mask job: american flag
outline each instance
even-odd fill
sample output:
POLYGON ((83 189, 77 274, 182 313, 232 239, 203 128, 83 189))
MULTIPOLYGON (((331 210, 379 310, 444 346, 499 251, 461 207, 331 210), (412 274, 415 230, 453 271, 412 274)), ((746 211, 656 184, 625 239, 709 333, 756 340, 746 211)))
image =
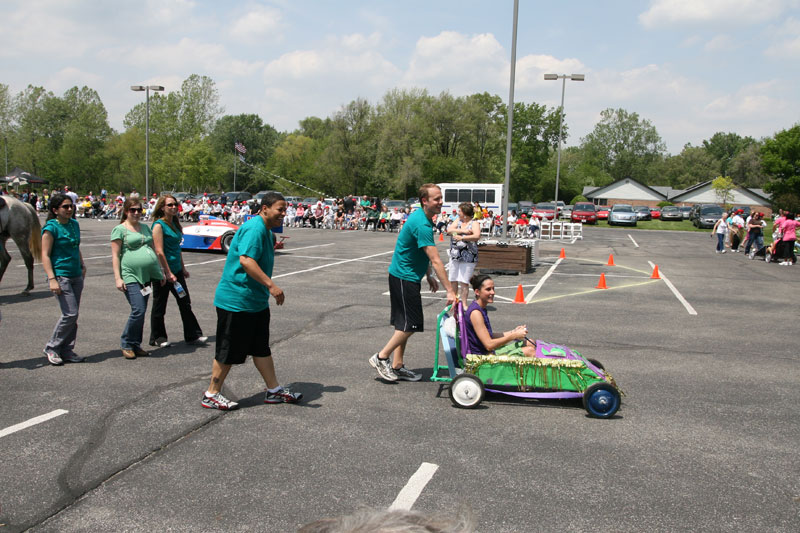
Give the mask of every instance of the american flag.
POLYGON ((236 151, 237 151, 242 154, 245 154, 247 150, 246 149, 246 148, 242 143, 237 141, 234 146, 236 151))

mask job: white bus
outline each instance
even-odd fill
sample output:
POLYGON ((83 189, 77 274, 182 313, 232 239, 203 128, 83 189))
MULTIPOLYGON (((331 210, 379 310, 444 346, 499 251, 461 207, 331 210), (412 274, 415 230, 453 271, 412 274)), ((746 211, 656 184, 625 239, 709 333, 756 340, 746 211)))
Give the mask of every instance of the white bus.
POLYGON ((503 184, 491 183, 439 183, 438 186, 442 189, 444 202, 442 208, 443 213, 452 213, 453 210, 457 210, 460 203, 467 202, 478 202, 482 207, 492 211, 496 214, 500 214, 503 190, 503 184))

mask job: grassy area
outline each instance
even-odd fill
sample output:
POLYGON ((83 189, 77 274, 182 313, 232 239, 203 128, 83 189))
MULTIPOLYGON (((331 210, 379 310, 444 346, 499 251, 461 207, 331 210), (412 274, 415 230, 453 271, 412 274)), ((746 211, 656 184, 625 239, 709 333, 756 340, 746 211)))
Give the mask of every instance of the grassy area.
MULTIPOLYGON (((670 230, 683 231, 706 232, 710 232, 712 229, 702 229, 696 228, 690 220, 672 221, 663 221, 658 219, 654 219, 650 221, 639 221, 634 229, 653 230, 670 230)), ((772 237, 773 225, 771 219, 767 224, 763 231, 764 243, 768 244, 772 242, 772 237)), ((597 227, 609 227, 606 221, 599 221, 597 227)), ((610 226, 611 228, 630 229, 632 226, 610 226)))

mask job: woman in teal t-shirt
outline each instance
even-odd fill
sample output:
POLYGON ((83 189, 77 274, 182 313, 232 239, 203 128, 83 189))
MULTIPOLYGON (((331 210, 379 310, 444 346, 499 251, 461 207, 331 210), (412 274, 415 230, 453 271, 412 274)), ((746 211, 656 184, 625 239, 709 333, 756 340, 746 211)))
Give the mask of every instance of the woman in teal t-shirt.
POLYGON ((155 251, 166 278, 166 284, 153 286, 154 298, 151 314, 151 329, 149 345, 154 346, 166 347, 170 345, 165 325, 164 318, 170 292, 175 296, 179 309, 183 326, 184 340, 189 344, 203 344, 206 340, 191 307, 191 302, 186 281, 189 275, 183 263, 180 244, 182 239, 182 230, 178 215, 178 201, 171 195, 160 196, 155 205, 153 213, 154 222, 151 227, 155 251))
POLYGON ((134 359, 138 356, 146 356, 150 354, 141 348, 148 296, 152 292, 151 281, 155 280, 164 283, 163 276, 153 245, 152 234, 149 227, 139 223, 142 216, 142 204, 138 198, 128 198, 124 203, 121 223, 112 230, 111 239, 113 272, 117 289, 123 292, 131 307, 131 312, 121 338, 121 347, 124 358, 134 359))
POLYGON ((79 308, 86 270, 80 250, 80 228, 78 223, 72 216, 75 207, 71 198, 65 195, 57 193, 52 195, 48 204, 48 214, 47 221, 42 230, 42 264, 47 276, 50 290, 58 299, 62 314, 54 329, 53 333, 43 351, 51 365, 62 365, 64 361, 79 362, 85 359, 74 352, 77 333, 79 308))

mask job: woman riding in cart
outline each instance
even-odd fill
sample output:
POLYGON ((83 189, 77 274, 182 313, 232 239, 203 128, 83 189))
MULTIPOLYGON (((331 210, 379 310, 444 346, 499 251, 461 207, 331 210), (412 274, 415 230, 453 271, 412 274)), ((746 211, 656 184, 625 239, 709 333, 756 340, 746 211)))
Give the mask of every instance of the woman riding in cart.
POLYGON ((535 357, 536 349, 535 344, 527 338, 528 330, 526 325, 520 325, 510 331, 495 334, 492 330, 488 315, 487 306, 494 302, 495 290, 494 282, 490 276, 483 274, 477 274, 471 277, 470 283, 475 293, 475 298, 465 312, 465 322, 467 337, 467 354, 490 354, 516 356, 535 357))

